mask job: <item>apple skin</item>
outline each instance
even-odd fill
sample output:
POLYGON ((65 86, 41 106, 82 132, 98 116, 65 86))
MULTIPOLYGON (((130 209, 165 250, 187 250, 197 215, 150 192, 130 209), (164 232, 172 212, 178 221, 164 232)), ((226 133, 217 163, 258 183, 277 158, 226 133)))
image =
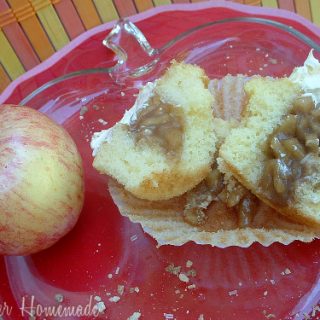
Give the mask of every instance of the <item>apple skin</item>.
POLYGON ((0 105, 0 254, 7 255, 25 255, 38 252, 51 246, 71 230, 76 223, 83 205, 84 195, 83 167, 81 157, 73 140, 66 130, 43 114, 31 108, 11 105, 0 105))

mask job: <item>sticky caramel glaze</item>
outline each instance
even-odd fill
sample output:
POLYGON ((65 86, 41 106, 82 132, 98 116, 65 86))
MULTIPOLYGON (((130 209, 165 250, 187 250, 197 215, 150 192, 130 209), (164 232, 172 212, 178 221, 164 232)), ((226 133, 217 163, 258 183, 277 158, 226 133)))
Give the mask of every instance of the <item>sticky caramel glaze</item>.
POLYGON ((300 181, 313 173, 309 171, 311 167, 308 159, 320 156, 319 155, 320 121, 320 109, 317 108, 310 97, 299 97, 293 104, 289 114, 285 116, 282 122, 273 132, 268 139, 268 146, 267 153, 268 159, 265 165, 264 172, 259 185, 264 195, 272 202, 280 206, 285 206, 292 200, 296 188, 300 181))
POLYGON ((159 146, 170 158, 177 158, 181 153, 183 138, 184 127, 182 110, 181 108, 167 103, 163 103, 158 95, 154 95, 148 102, 148 107, 141 110, 137 115, 137 119, 129 126, 129 130, 134 136, 136 143, 146 143, 152 146, 159 146))
POLYGON ((223 175, 217 168, 213 168, 208 177, 187 195, 187 203, 184 210, 183 216, 185 221, 190 224, 196 226, 200 226, 205 230, 210 230, 220 228, 228 229, 238 227, 246 227, 251 224, 256 213, 258 200, 253 194, 246 190, 245 192, 240 192, 236 187, 232 190, 228 190, 223 180, 223 175), (230 215, 228 225, 224 225, 226 220, 224 215, 230 215))

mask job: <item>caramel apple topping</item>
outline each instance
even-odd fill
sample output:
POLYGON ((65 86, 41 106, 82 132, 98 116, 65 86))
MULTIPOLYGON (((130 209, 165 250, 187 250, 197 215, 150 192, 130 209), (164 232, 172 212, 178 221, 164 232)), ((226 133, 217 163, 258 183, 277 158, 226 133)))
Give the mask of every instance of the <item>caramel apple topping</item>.
POLYGON ((225 206, 226 210, 232 211, 236 216, 235 220, 238 227, 247 227, 252 223, 257 207, 257 198, 249 191, 245 189, 237 182, 233 188, 229 188, 224 182, 224 176, 217 168, 213 168, 207 178, 194 189, 187 194, 187 203, 183 213, 183 217, 186 222, 194 226, 206 227, 209 222, 208 221, 207 211, 212 202, 215 201, 221 202, 225 206))
POLYGON ((173 157, 180 155, 182 146, 184 129, 182 109, 167 103, 163 103, 158 95, 155 95, 150 98, 148 107, 141 110, 137 115, 137 119, 130 125, 129 129, 134 135, 136 143, 146 143, 152 146, 156 145, 161 147, 161 149, 165 151, 168 156, 173 157))
POLYGON ((265 165, 264 172, 260 182, 261 189, 265 196, 270 200, 281 206, 285 206, 291 201, 298 183, 312 173, 309 160, 319 157, 320 119, 320 109, 317 108, 310 97, 300 97, 294 102, 290 112, 268 138, 268 147, 267 151, 268 159, 265 165))

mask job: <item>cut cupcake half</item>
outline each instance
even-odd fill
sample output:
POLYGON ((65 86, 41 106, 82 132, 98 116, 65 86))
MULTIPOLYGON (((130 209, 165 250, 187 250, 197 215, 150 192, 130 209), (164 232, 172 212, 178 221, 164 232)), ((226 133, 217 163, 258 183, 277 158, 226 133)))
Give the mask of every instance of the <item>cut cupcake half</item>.
POLYGON ((213 102, 213 98, 208 89, 208 79, 203 70, 199 67, 188 64, 174 62, 161 78, 153 83, 148 83, 140 92, 135 104, 124 116, 122 120, 110 129, 95 134, 91 144, 94 150, 95 157, 93 165, 99 172, 109 175, 121 184, 129 192, 140 199, 153 200, 166 200, 180 195, 190 190, 206 177, 210 170, 216 148, 216 138, 211 107, 213 102))
POLYGON ((246 91, 248 95, 248 104, 240 127, 233 130, 221 147, 219 153, 225 168, 231 172, 238 180, 265 203, 287 217, 301 223, 320 228, 320 166, 319 149, 320 127, 320 113, 319 109, 311 97, 305 94, 300 85, 287 78, 280 79, 266 78, 256 78, 249 81, 246 85, 246 91))

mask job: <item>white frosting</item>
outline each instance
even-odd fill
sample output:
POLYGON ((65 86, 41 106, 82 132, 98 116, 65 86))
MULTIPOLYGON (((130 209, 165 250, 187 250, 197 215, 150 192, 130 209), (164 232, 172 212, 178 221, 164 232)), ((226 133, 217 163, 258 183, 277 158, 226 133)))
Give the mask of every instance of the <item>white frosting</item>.
MULTIPOLYGON (((137 115, 138 111, 147 107, 148 100, 153 96, 154 89, 156 85, 156 81, 154 82, 148 82, 140 91, 136 100, 134 104, 130 109, 125 111, 123 118, 118 122, 120 123, 129 125, 136 120, 137 115)), ((110 141, 112 137, 112 131, 113 127, 106 130, 103 130, 99 132, 94 132, 90 145, 93 151, 93 156, 97 156, 96 155, 102 143, 106 141, 110 141)))
POLYGON ((155 85, 156 87, 156 81, 154 82, 149 82, 141 89, 137 98, 134 104, 130 109, 126 111, 123 117, 119 122, 119 123, 128 124, 128 125, 133 122, 136 121, 138 111, 147 107, 149 99, 153 96, 155 85))
POLYGON ((292 73, 289 78, 291 81, 296 83, 302 88, 305 93, 304 96, 311 96, 316 105, 320 102, 320 63, 313 55, 313 50, 311 50, 303 66, 299 67, 296 67, 292 73))
POLYGON ((111 139, 112 135, 112 128, 104 130, 103 130, 99 132, 95 132, 92 137, 90 145, 93 151, 92 155, 95 157, 101 145, 104 141, 108 141, 111 139))

